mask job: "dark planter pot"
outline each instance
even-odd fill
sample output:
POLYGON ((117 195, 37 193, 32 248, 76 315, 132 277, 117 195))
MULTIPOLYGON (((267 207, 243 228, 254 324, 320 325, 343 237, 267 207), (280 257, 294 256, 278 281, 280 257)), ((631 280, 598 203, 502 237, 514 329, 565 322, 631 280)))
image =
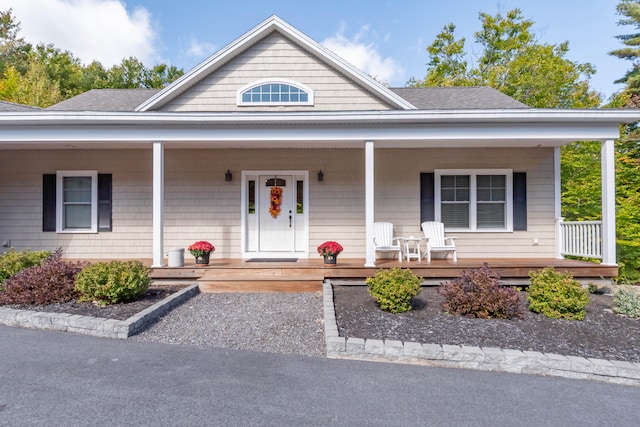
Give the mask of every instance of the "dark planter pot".
POLYGON ((324 255, 324 264, 328 266, 335 266, 337 261, 337 255, 324 255))
POLYGON ((196 257, 196 264, 199 265, 209 265, 210 253, 207 253, 199 257, 196 257))

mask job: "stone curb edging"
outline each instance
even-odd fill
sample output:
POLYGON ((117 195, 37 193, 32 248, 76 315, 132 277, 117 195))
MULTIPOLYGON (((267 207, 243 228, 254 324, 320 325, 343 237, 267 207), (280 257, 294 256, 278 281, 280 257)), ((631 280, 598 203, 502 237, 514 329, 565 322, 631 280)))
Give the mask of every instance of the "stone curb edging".
POLYGON ((0 324, 10 326, 79 333, 79 334, 120 339, 126 339, 140 331, 155 321, 165 313, 200 292, 198 285, 194 284, 175 293, 125 320, 119 320, 61 313, 55 313, 13 309, 0 307, 0 324))
POLYGON ((420 364, 432 366, 461 368, 512 373, 555 376, 577 379, 595 380, 618 384, 640 386, 640 363, 579 357, 529 351, 483 347, 452 345, 426 344, 399 341, 341 337, 338 330, 335 313, 332 282, 325 279, 323 290, 324 323, 327 357, 332 358, 355 359, 420 364))

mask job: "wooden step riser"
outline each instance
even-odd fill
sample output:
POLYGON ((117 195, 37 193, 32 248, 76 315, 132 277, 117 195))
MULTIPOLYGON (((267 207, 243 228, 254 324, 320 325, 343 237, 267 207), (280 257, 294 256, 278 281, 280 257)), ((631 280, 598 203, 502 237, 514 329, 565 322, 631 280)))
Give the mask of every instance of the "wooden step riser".
POLYGON ((202 293, 218 293, 241 292, 251 293, 272 292, 317 292, 322 290, 322 281, 259 281, 198 281, 199 288, 202 293))

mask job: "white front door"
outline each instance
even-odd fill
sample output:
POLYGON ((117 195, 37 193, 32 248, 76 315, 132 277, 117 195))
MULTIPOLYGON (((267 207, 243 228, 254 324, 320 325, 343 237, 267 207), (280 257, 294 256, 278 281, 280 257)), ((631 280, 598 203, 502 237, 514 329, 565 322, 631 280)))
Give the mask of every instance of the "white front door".
POLYGON ((258 180, 260 186, 258 190, 260 199, 259 222, 259 252, 269 252, 273 251, 280 252, 294 251, 295 222, 294 217, 295 183, 292 176, 288 175, 282 176, 267 176, 261 175, 258 180))
POLYGON ((308 222, 308 171, 291 170, 269 171, 242 171, 242 189, 243 204, 242 230, 243 240, 242 249, 244 258, 263 257, 308 257, 308 241, 309 237, 308 222))

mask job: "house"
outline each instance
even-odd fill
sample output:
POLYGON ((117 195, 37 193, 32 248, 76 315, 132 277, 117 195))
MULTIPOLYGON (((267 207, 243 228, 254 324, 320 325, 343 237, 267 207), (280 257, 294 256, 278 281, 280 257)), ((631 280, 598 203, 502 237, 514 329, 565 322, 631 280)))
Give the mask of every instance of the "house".
POLYGON ((62 247, 67 258, 152 258, 154 267, 164 266, 167 248, 185 247, 197 240, 210 240, 216 247, 216 257, 243 259, 258 257, 317 257, 315 247, 325 240, 339 240, 345 248, 342 257, 364 259, 364 266, 374 266, 373 223, 379 221, 393 222, 396 235, 419 235, 422 220, 439 219, 457 236, 458 258, 550 259, 566 253, 581 254, 593 245, 605 265, 615 266, 614 139, 619 136, 619 124, 638 121, 640 114, 637 110, 580 110, 532 109, 488 87, 397 89, 386 88, 275 15, 261 23, 162 90, 93 90, 43 110, 0 110, 0 241, 11 241, 16 248, 47 249, 62 247), (560 147, 577 140, 599 140, 602 145, 602 222, 572 233, 560 219, 560 147), (274 186, 284 189, 275 206, 270 203, 274 186))

